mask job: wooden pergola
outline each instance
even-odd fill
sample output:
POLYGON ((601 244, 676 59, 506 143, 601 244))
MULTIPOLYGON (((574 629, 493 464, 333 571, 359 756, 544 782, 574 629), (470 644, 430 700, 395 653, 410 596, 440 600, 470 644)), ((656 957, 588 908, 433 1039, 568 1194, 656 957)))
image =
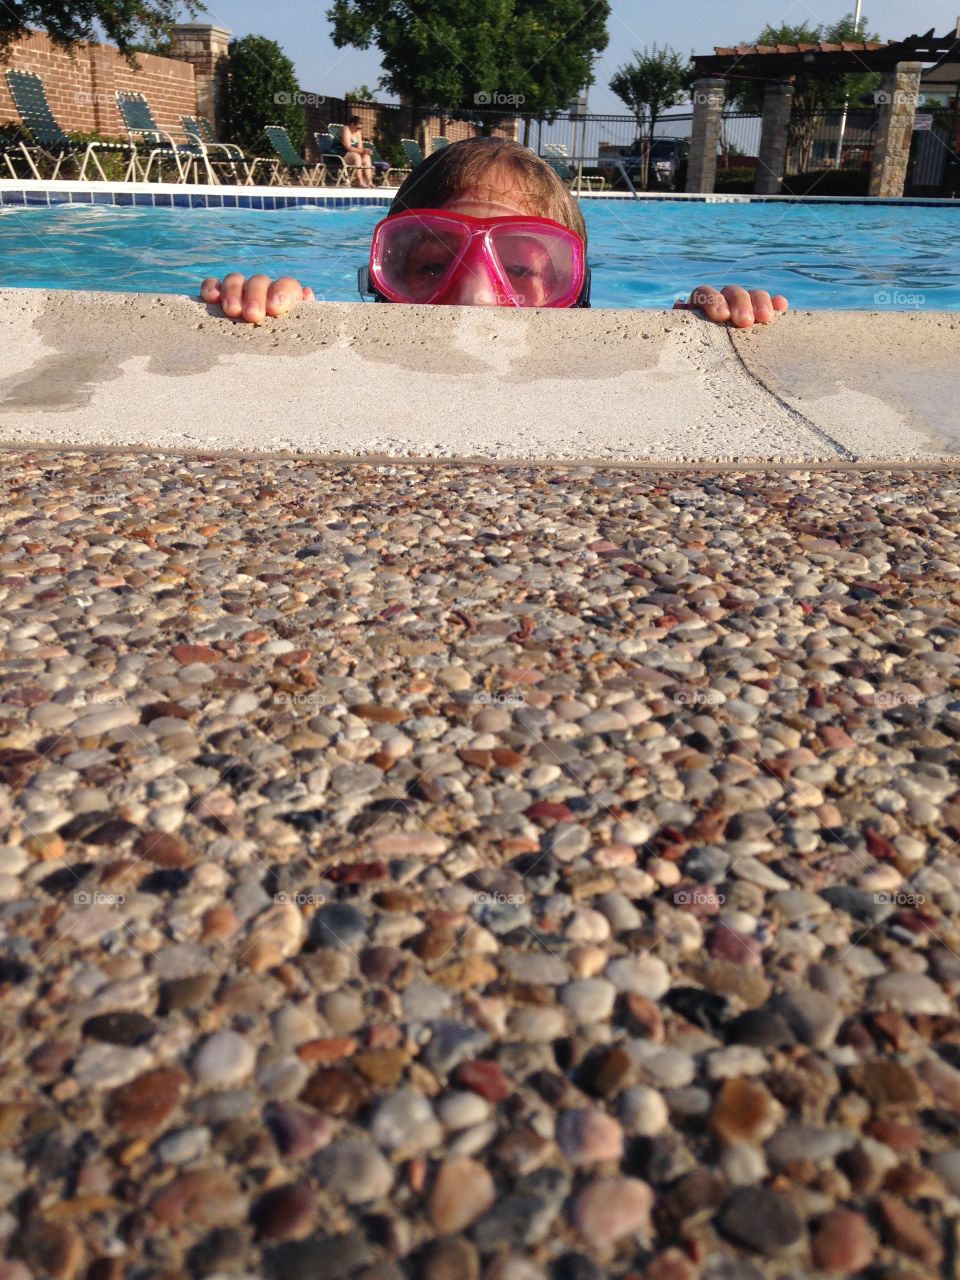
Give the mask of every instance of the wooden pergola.
POLYGON ((713 55, 695 56, 693 60, 698 76, 771 80, 786 80, 800 74, 821 73, 893 72, 900 63, 942 63, 960 55, 960 38, 956 32, 938 38, 932 29, 923 36, 914 35, 897 42, 851 42, 767 46, 763 45, 741 45, 729 48, 716 48, 713 55))
POLYGON ((814 74, 838 76, 850 73, 879 73, 882 91, 877 95, 878 121, 870 175, 870 195, 896 198, 904 193, 921 80, 925 64, 947 65, 960 60, 960 23, 956 30, 938 38, 934 30, 891 42, 864 41, 765 45, 743 45, 715 49, 713 55, 695 56, 694 110, 687 189, 691 192, 713 192, 716 175, 716 154, 722 123, 727 82, 754 80, 765 85, 763 116, 755 193, 773 196, 781 193, 796 77, 814 74))

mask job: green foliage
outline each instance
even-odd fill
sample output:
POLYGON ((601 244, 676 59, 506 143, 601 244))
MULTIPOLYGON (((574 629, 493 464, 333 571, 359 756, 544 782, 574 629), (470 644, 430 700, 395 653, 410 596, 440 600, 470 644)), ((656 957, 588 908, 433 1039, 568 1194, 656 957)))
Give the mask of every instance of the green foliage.
POLYGON ((383 69, 379 86, 409 103, 416 123, 435 110, 452 118, 477 120, 486 130, 523 110, 550 118, 567 109, 571 99, 592 80, 592 57, 606 47, 609 0, 585 6, 578 0, 473 0, 467 17, 461 0, 436 0, 428 5, 421 0, 335 0, 327 14, 336 47, 379 48, 383 69))
POLYGON ((695 75, 690 64, 684 64, 679 55, 668 46, 660 51, 654 43, 651 50, 634 51, 634 62, 621 66, 611 80, 608 86, 628 107, 635 117, 639 128, 651 130, 659 117, 668 109, 680 104, 688 96, 695 75))
POLYGON ((185 9, 191 18, 196 16, 205 8, 199 0, 5 0, 0 6, 0 57, 31 28, 44 29, 56 43, 68 47, 84 42, 98 41, 101 31, 132 60, 135 46, 139 42, 145 46, 168 37, 170 27, 181 20, 181 11, 185 9))
MULTIPOLYGON (((853 106, 864 100, 872 101, 872 93, 879 87, 881 76, 877 73, 851 73, 839 75, 833 71, 799 75, 795 78, 793 112, 795 116, 842 108, 846 100, 853 106)), ((876 33, 868 33, 866 19, 862 19, 858 30, 851 14, 834 24, 766 26, 753 43, 759 45, 836 43, 856 40, 869 41, 881 39, 876 33)), ((763 108, 764 82, 755 79, 737 80, 735 76, 727 80, 727 103, 744 112, 760 114, 763 108)))
POLYGON ((357 88, 346 92, 344 96, 345 101, 360 103, 372 103, 376 100, 373 91, 366 84, 362 84, 357 88))
MULTIPOLYGON (((120 181, 125 177, 130 157, 127 152, 116 152, 98 151, 97 155, 108 181, 120 181)), ((70 131, 68 136, 81 147, 92 141, 111 142, 127 142, 126 138, 120 138, 96 132, 70 131)), ((92 162, 88 169, 88 174, 98 178, 92 162)))
POLYGON ((146 54, 169 58, 176 57, 176 50, 172 39, 169 35, 156 39, 150 39, 138 42, 131 46, 131 51, 136 54, 146 54))
POLYGON ((727 168, 718 169, 714 190, 718 193, 730 194, 735 193, 753 193, 756 176, 756 168, 732 166, 727 168))
POLYGON ((645 190, 649 180, 649 153, 656 123, 666 110, 680 104, 689 94, 696 76, 692 64, 684 63, 678 54, 668 46, 660 51, 654 43, 651 49, 644 48, 642 53, 634 49, 634 61, 619 68, 608 86, 629 107, 645 140, 640 179, 645 190))
MULTIPOLYGON (((812 72, 794 76, 794 91, 788 144, 795 155, 798 169, 803 173, 810 165, 817 122, 814 117, 824 112, 842 110, 845 104, 855 107, 863 102, 872 105, 872 95, 882 81, 879 73, 860 73, 812 72)), ((881 39, 877 34, 868 32, 866 18, 857 27, 852 14, 832 24, 766 26, 753 43, 760 45, 819 43, 881 39)), ((764 82, 756 79, 738 81, 735 77, 727 80, 727 102, 739 110, 759 114, 763 110, 764 82)))
MULTIPOLYGON (((830 169, 785 177, 783 183, 783 194, 860 197, 868 194, 869 174, 867 170, 838 170, 830 169)), ((757 169, 745 166, 732 166, 718 169, 715 188, 716 193, 731 194, 748 194, 753 193, 757 169)))
POLYGON ((838 196, 861 197, 869 194, 870 173, 868 169, 854 170, 842 170, 831 169, 822 171, 815 171, 783 177, 783 194, 823 196, 838 196))
POLYGON ((264 126, 277 124, 286 128, 295 148, 302 152, 306 134, 306 120, 293 64, 276 42, 262 36, 250 35, 231 42, 228 97, 231 140, 246 150, 255 152, 262 147, 264 126))

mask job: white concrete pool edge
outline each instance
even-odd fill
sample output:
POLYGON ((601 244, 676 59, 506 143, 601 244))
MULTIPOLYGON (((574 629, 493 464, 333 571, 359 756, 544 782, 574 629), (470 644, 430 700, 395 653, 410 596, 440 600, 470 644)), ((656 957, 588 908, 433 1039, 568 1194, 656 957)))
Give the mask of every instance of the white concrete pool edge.
POLYGON ((506 309, 380 306, 358 303, 317 303, 260 327, 233 324, 190 297, 0 289, 0 443, 9 444, 302 452, 316 455, 695 463, 909 462, 954 459, 960 447, 960 316, 950 313, 794 312, 763 328, 736 334, 690 313, 610 310, 515 312, 506 309))
MULTIPOLYGON (((30 194, 41 208, 45 202, 43 196, 78 194, 168 196, 175 194, 201 199, 211 197, 252 198, 348 199, 355 202, 376 204, 391 200, 399 188, 378 186, 371 189, 340 186, 240 186, 154 182, 47 180, 0 178, 0 206, 4 205, 4 195, 21 192, 30 194)), ((796 195, 759 195, 751 193, 698 193, 651 191, 583 191, 576 193, 580 200, 688 202, 727 204, 758 203, 793 204, 860 204, 870 206, 902 206, 952 207, 960 209, 960 200, 943 197, 899 197, 796 195)), ((22 203, 10 207, 25 207, 22 203)))

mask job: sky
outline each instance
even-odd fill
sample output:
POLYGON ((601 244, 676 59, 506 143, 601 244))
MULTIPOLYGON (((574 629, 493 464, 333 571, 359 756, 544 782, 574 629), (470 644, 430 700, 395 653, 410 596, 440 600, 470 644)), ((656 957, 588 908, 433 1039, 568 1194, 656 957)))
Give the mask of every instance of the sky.
MULTIPOLYGON (((672 0, 672 4, 642 0, 612 0, 608 46, 595 65, 595 82, 587 98, 590 111, 620 113, 627 110, 607 85, 618 67, 631 60, 632 51, 648 45, 670 45, 682 55, 711 53, 713 48, 753 40, 766 25, 831 23, 853 11, 854 0, 672 0)), ((335 49, 325 14, 331 0, 282 0, 278 4, 264 5, 263 0, 207 0, 204 19, 229 28, 235 35, 258 34, 275 39, 294 62, 302 91, 339 97, 364 83, 386 100, 390 96, 377 91, 380 68, 377 50, 335 49)), ((935 28, 939 36, 955 28, 960 11, 960 0, 863 0, 863 17, 871 31, 891 40, 935 28)), ((470 1, 464 0, 464 18, 469 21, 470 1)))

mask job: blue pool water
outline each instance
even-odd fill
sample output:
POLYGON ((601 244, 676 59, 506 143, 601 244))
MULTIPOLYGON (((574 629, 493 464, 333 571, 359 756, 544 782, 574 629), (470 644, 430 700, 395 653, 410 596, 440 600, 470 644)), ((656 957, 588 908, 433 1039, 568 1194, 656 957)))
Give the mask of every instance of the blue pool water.
MULTIPOLYGON (((795 308, 960 310, 960 207, 839 204, 656 202, 585 202, 595 307, 665 308, 700 284, 736 284, 784 293, 795 308)), ((85 290, 98 289, 196 294, 201 278, 233 270, 295 276, 326 300, 356 301, 356 267, 366 260, 372 226, 386 211, 382 208, 302 208, 273 211, 56 206, 49 208, 0 208, 0 286, 85 290)))

